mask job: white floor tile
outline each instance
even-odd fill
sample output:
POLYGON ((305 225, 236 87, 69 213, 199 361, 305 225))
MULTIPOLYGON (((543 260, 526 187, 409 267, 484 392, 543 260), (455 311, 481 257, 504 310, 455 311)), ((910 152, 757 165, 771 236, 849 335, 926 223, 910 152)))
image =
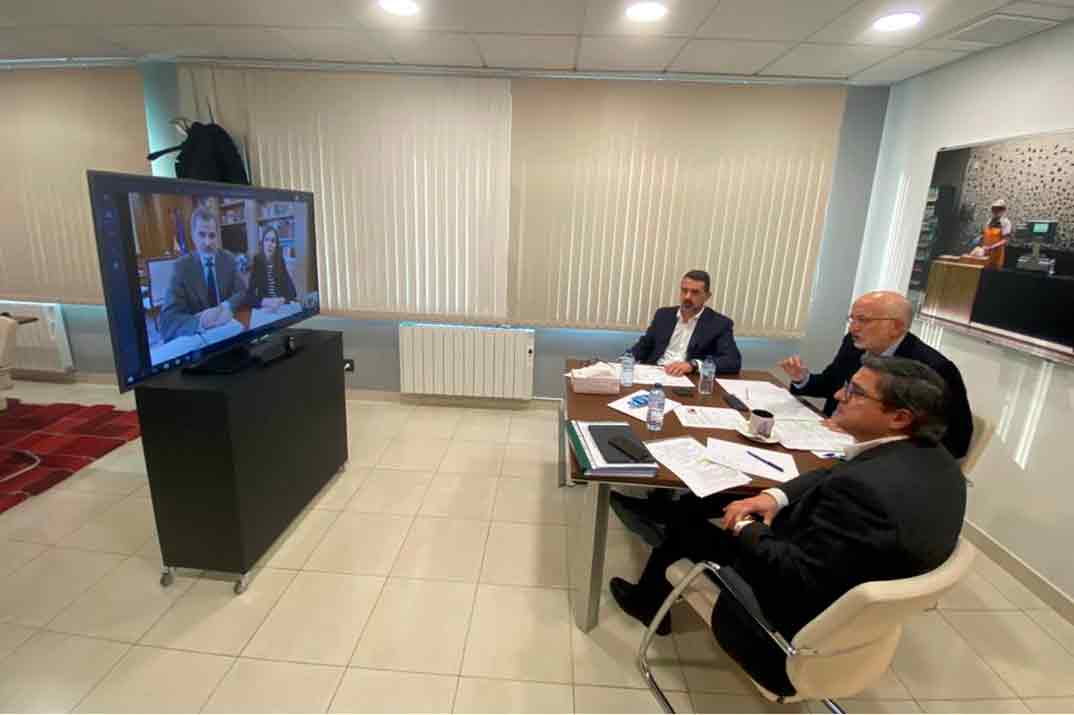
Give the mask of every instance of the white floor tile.
POLYGON ((946 610, 1019 610, 1016 606, 1003 596, 1001 592, 982 576, 974 571, 971 571, 946 594, 939 600, 939 608, 946 610))
MULTIPOLYGON (((913 700, 868 700, 851 698, 837 700, 846 712, 853 714, 860 713, 922 713, 921 707, 913 700)), ((829 712, 822 704, 815 702, 806 703, 810 712, 825 714, 829 712)))
POLYGON ((502 521, 561 525, 566 524, 566 508, 565 495, 560 487, 552 480, 529 479, 503 477, 498 482, 492 518, 496 521, 502 521))
POLYGON ((134 643, 139 640, 153 625, 194 583, 194 579, 178 575, 168 588, 160 586, 160 568, 155 562, 138 557, 132 557, 95 584, 47 625, 50 630, 134 643))
MULTIPOLYGON (((743 672, 716 642, 710 629, 691 607, 681 602, 672 609, 672 624, 675 647, 679 657, 679 664, 691 692, 708 692, 737 695, 753 696, 758 692, 743 672)), ((610 594, 605 594, 605 598, 611 599, 610 594)))
POLYGON ((124 472, 146 473, 146 463, 143 451, 137 447, 125 449, 122 447, 107 454, 93 462, 93 467, 100 470, 124 472))
POLYGON ((464 519, 488 520, 491 515, 499 476, 441 473, 434 477, 424 497, 419 513, 426 516, 434 516, 464 519))
POLYGON ((0 659, 4 658, 32 636, 39 631, 38 629, 14 624, 0 624, 0 659))
POLYGON ((348 512, 341 514, 306 563, 303 569, 340 573, 378 575, 388 575, 410 527, 412 517, 387 514, 348 512))
POLYGON ((1026 713, 1031 711, 1020 699, 996 699, 994 700, 923 700, 917 701, 923 712, 930 713, 1026 713))
POLYGON ((27 542, 0 540, 0 577, 3 577, 15 571, 46 551, 49 547, 45 545, 27 542))
POLYGON ((79 705, 76 711, 89 713, 110 712, 146 713, 151 712, 195 712, 200 710, 232 664, 233 659, 229 657, 134 646, 79 705))
POLYGON ((1050 607, 1034 594, 1022 583, 990 559, 978 552, 973 561, 972 570, 981 575, 1000 591, 1004 596, 1017 607, 1023 609, 1046 609, 1050 607))
POLYGON ((1074 696, 1074 657, 1025 614, 1004 612, 984 613, 954 612, 944 616, 981 656, 1014 690, 1021 697, 1057 697, 1074 696))
POLYGON ((50 490, 42 494, 35 496, 0 514, 0 539, 23 541, 45 544, 55 544, 81 527, 91 519, 119 501, 120 497, 66 490, 50 490))
POLYGON ((460 679, 453 712, 464 713, 573 713, 573 694, 571 685, 464 677, 460 679))
POLYGON ((1024 702, 1031 712, 1040 713, 1074 713, 1074 698, 1025 698, 1024 702))
MULTIPOLYGON (((575 713, 657 713, 661 711, 660 706, 648 689, 635 689, 613 688, 576 685, 574 689, 575 697, 575 713)), ((689 696, 682 692, 666 692, 665 694, 675 711, 679 713, 690 713, 694 712, 689 696)))
MULTIPOLYGON (((1069 653, 1074 654, 1074 625, 1052 610, 1030 610, 1025 613, 1062 645, 1069 653)), ((1074 672, 1070 675, 1074 679, 1074 672)))
POLYGON ((485 442, 467 442, 455 440, 451 442, 439 466, 439 471, 444 472, 479 474, 494 476, 500 473, 505 451, 504 445, 485 442))
POLYGON ((130 555, 138 552, 154 538, 156 526, 151 501, 137 496, 128 496, 104 512, 93 518, 79 529, 60 541, 60 545, 66 547, 130 555))
POLYGON ((389 442, 385 451, 378 462, 377 466, 383 469, 389 469, 419 471, 427 472, 434 471, 439 467, 444 456, 452 442, 447 439, 429 439, 416 435, 403 434, 389 442))
POLYGON ((125 560, 121 555, 88 552, 57 548, 48 551, 5 578, 4 585, 0 590, 0 622, 14 622, 30 626, 44 626, 79 596, 125 560))
POLYGON ((466 635, 474 599, 475 585, 440 581, 391 579, 386 584, 352 659, 351 665, 376 669, 398 670, 455 675, 460 671, 466 635))
POLYGON ((143 471, 125 472, 119 471, 98 469, 91 465, 80 470, 53 488, 86 492, 120 497, 129 496, 141 487, 148 485, 147 475, 143 471))
POLYGON ((129 648, 126 644, 55 633, 39 632, 23 644, 15 653, 0 664, 0 712, 69 712, 120 659, 129 648))
POLYGON ((432 472, 374 469, 348 505, 349 511, 406 515, 414 515, 420 507, 433 476, 432 472))
POLYGON ((348 503, 365 481, 370 471, 369 467, 350 466, 339 473, 323 488, 321 492, 314 500, 312 506, 317 509, 338 510, 344 510, 348 503))
POLYGON ((507 440, 511 443, 554 443, 558 436, 558 423, 554 420, 530 417, 512 416, 507 440))
POLYGON ((510 415, 506 412, 501 415, 477 414, 467 414, 462 417, 454 434, 454 439, 460 441, 483 441, 491 443, 507 443, 510 415))
POLYGON ((417 407, 403 426, 403 431, 409 435, 418 435, 431 439, 451 439, 454 435, 463 415, 462 411, 453 408, 433 407, 417 407))
POLYGON ((448 519, 419 516, 415 518, 392 571, 392 576, 401 577, 452 580, 472 583, 478 581, 489 526, 488 522, 448 519))
POLYGON ((570 617, 566 590, 479 585, 462 671, 464 675, 564 683, 571 683, 570 650, 570 629, 574 627, 570 617))
POLYGON ((303 572, 296 577, 243 652, 243 656, 289 661, 346 666, 385 580, 379 577, 303 572))
POLYGON ((690 692, 690 696, 696 713, 804 713, 812 711, 807 704, 803 703, 780 704, 769 701, 763 697, 754 689, 753 693, 748 695, 742 695, 714 693, 690 692))
POLYGON ((567 556, 566 551, 567 529, 563 526, 492 522, 481 577, 481 582, 508 585, 556 587, 567 587, 567 556))
POLYGON ((225 655, 238 655, 249 641, 295 576, 294 572, 271 569, 260 569, 252 578, 246 591, 240 595, 235 595, 231 581, 204 578, 197 581, 152 628, 142 639, 142 644, 225 655))
POLYGON ((556 481, 558 465, 558 448, 552 444, 534 443, 518 443, 505 445, 501 470, 501 475, 556 481))
POLYGON ((285 533, 281 535, 262 559, 268 567, 273 568, 298 570, 302 568, 320 542, 339 516, 338 512, 314 509, 306 512, 298 517, 285 533))
POLYGON ((240 657, 217 688, 202 712, 219 713, 313 713, 326 711, 344 671, 342 667, 254 660, 240 657))
POLYGON ((394 437, 393 433, 370 432, 364 431, 349 431, 348 436, 348 459, 347 468, 373 467, 378 463, 388 448, 388 444, 394 437))
POLYGON ((450 713, 458 678, 450 676, 384 671, 349 668, 344 676, 330 709, 334 713, 450 713))
MULTIPOLYGON (((915 617, 906 622, 894 660, 893 669, 915 699, 999 699, 1017 697, 1006 683, 977 654, 960 634, 939 613, 932 611, 915 617)), ((959 616, 971 614, 952 613, 947 616, 959 616)))

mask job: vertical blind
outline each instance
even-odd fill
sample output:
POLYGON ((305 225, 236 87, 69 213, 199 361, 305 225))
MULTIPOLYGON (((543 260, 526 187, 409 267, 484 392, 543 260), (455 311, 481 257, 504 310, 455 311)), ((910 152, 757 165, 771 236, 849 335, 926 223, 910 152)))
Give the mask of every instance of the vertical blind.
POLYGON ((246 150, 254 184, 313 191, 316 201, 317 246, 322 308, 331 313, 504 320, 507 316, 511 103, 510 84, 506 80, 221 68, 201 65, 180 66, 180 98, 186 112, 205 121, 212 115, 246 150))
POLYGON ((659 85, 655 83, 518 80, 513 83, 512 187, 510 313, 514 321, 531 324, 632 329, 646 325, 656 307, 676 302, 679 277, 689 269, 707 269, 713 277, 712 307, 732 317, 742 335, 799 336, 803 333, 845 99, 844 88, 810 88, 659 85))
POLYGON ((102 292, 86 175, 88 168, 146 174, 146 124, 141 79, 135 69, 33 70, 0 71, 0 92, 4 109, 4 136, 0 144, 0 166, 4 167, 4 180, 0 185, 0 297, 8 299, 54 301, 73 303, 102 303, 102 292))

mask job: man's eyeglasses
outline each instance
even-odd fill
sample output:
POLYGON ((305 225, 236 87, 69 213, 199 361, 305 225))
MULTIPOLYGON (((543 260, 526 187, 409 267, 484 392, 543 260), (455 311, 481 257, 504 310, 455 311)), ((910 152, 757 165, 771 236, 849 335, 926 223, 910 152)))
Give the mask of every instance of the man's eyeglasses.
POLYGON ((846 320, 850 324, 867 324, 878 321, 891 320, 897 320, 893 317, 876 317, 848 315, 846 320))
POLYGON ((854 397, 860 397, 873 400, 881 403, 885 403, 882 399, 869 394, 863 389, 852 381, 847 381, 843 387, 843 402, 849 402, 854 397))

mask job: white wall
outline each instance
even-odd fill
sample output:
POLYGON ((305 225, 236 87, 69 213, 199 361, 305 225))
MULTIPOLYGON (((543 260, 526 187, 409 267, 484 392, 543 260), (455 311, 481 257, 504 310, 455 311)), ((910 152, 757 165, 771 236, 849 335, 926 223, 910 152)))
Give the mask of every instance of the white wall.
MULTIPOLYGON (((854 292, 883 288, 904 290, 908 284, 914 248, 936 151, 942 147, 997 140, 1014 136, 1074 129, 1074 22, 1015 44, 975 56, 893 87, 854 292)), ((1074 595, 1074 569, 1070 568, 1069 545, 1074 539, 1074 519, 1069 518, 1074 496, 1070 451, 1070 415, 1074 413, 1074 370, 949 332, 945 335, 932 334, 932 342, 958 364, 969 387, 971 406, 1001 428, 973 477, 977 485, 970 493, 969 519, 1014 554, 1068 594, 1074 595)))

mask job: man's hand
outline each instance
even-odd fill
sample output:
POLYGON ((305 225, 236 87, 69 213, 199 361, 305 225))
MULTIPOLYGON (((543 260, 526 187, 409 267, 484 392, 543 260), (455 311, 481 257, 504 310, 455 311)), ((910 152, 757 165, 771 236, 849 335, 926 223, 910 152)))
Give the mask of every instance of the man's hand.
POLYGON ((722 525, 725 530, 732 530, 737 522, 751 515, 761 518, 765 523, 770 525, 778 510, 778 505, 774 497, 767 494, 760 494, 749 499, 737 500, 728 504, 724 511, 722 525))
POLYGON ((792 382, 798 383, 808 378, 810 374, 808 367, 803 360, 799 356, 795 355, 787 358, 779 363, 779 367, 791 378, 792 382))
POLYGON ((225 302, 213 308, 207 309, 198 314, 199 322, 199 329, 204 330, 210 329, 224 324, 231 320, 232 313, 229 305, 225 302))
POLYGON ((277 312, 282 305, 287 301, 283 298, 263 298, 261 305, 262 308, 270 312, 277 312))
POLYGON ((664 367, 666 373, 671 376, 681 376, 693 372, 694 368, 692 363, 683 361, 681 362, 667 363, 664 367))

